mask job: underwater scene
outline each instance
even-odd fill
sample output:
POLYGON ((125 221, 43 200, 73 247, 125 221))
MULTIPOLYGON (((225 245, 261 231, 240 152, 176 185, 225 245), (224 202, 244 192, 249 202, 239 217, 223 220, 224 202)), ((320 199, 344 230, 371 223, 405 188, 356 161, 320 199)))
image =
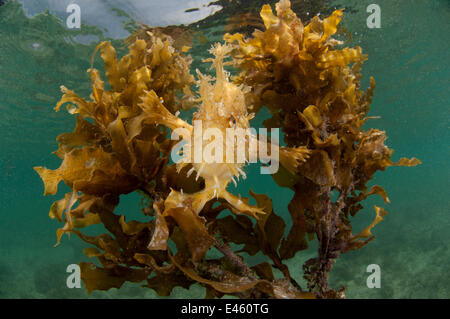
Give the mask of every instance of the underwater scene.
POLYGON ((449 149, 450 55, 450 2, 446 0, 115 0, 0 0, 0 298, 5 299, 213 298, 300 299, 309 298, 388 299, 450 298, 450 234, 449 149))

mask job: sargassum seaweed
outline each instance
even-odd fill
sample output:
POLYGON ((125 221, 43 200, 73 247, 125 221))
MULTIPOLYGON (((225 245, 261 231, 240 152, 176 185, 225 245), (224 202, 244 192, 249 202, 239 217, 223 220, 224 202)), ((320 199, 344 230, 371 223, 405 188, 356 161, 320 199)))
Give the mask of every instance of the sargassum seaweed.
MULTIPOLYGON (((203 61, 212 63, 215 78, 197 72, 198 92, 191 90, 196 80, 190 73, 191 58, 187 54, 189 48, 165 33, 163 28, 142 27, 129 41, 129 53, 119 60, 110 42, 102 42, 97 47, 104 62, 105 72, 110 89, 106 90, 99 72, 92 67, 88 70, 91 79, 92 93, 88 101, 63 86, 61 100, 55 107, 56 112, 64 105, 76 119, 75 131, 58 135, 59 148, 55 153, 63 162, 57 170, 35 167, 45 184, 45 195, 55 195, 62 180, 72 190, 51 206, 49 216, 64 224, 57 232, 57 244, 65 233, 74 234, 90 245, 83 253, 102 264, 80 263, 82 278, 88 292, 120 287, 126 282, 146 282, 146 286, 167 297, 177 285, 188 289, 194 282, 204 286, 207 298, 219 298, 227 294, 243 298, 344 298, 345 287, 335 289, 328 286, 328 275, 340 254, 361 248, 375 238, 371 229, 387 215, 383 208, 375 207, 376 216, 373 222, 356 235, 352 233, 351 219, 363 209, 363 200, 375 194, 390 202, 386 192, 380 185, 368 186, 375 173, 391 166, 415 166, 421 162, 414 158, 392 162, 393 151, 385 145, 386 133, 376 129, 363 130, 363 125, 367 122, 375 84, 373 77, 366 92, 360 90, 362 64, 367 58, 360 47, 341 47, 341 42, 333 38, 343 17, 343 10, 337 10, 323 20, 316 16, 306 26, 291 9, 289 0, 281 0, 276 6, 276 16, 269 5, 264 5, 260 13, 265 29, 254 31, 250 39, 241 34, 225 34, 225 44, 215 44, 211 50, 213 58, 203 61), (194 121, 201 120, 204 128, 214 128, 222 131, 232 127, 249 128, 252 117, 264 106, 272 116, 263 123, 267 129, 279 127, 283 130, 286 146, 280 148, 280 169, 273 177, 278 186, 292 188, 294 195, 287 208, 293 221, 285 237, 286 221, 274 211, 270 196, 249 192, 258 205, 252 206, 249 198, 233 195, 227 189, 230 182, 245 175, 245 163, 194 163, 183 157, 177 165, 170 162, 170 155, 177 141, 167 138, 171 130, 183 129, 192 133, 194 121), (308 240, 318 240, 318 255, 302 265, 307 287, 301 287, 291 275, 285 261, 308 247, 308 240), (127 221, 126 214, 117 213, 120 195, 136 192, 142 195, 144 221, 127 221), (83 234, 83 228, 101 223, 108 232, 96 236, 83 234), (267 261, 250 266, 242 253, 253 256, 259 253, 267 257, 267 261), (240 74, 232 79, 224 68, 227 56, 240 74), (191 123, 181 117, 179 111, 196 107, 191 123), (221 258, 208 253, 213 247, 221 253, 221 258), (274 268, 282 273, 282 278, 275 277, 274 268), (241 245, 239 251, 230 244, 241 245)), ((171 35, 183 34, 184 30, 168 29, 171 35)), ((246 159, 253 155, 251 148, 245 148, 246 159)), ((260 144, 259 136, 248 136, 248 145, 253 138, 260 144)))

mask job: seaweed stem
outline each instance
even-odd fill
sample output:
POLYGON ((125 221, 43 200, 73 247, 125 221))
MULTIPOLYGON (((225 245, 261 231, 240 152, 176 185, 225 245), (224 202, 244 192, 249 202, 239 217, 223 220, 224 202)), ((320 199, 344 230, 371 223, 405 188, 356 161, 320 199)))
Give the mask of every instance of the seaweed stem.
POLYGON ((248 265, 241 260, 241 258, 232 251, 229 246, 220 242, 216 239, 214 239, 214 247, 222 253, 227 259, 230 262, 238 269, 242 275, 245 275, 252 279, 256 278, 256 277, 253 272, 248 266, 248 265))

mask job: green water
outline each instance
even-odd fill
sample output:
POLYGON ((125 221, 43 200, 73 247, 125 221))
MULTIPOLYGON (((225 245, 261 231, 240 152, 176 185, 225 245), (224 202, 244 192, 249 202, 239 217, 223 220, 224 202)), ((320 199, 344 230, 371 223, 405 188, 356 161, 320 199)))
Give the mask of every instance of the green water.
MULTIPOLYGON (((449 172, 449 132, 450 70, 449 66, 450 2, 446 0, 376 0, 382 10, 381 29, 367 29, 365 8, 374 0, 342 0, 335 3, 326 2, 330 9, 336 5, 348 8, 343 24, 352 34, 352 46, 360 45, 370 58, 364 65, 363 87, 367 87, 369 75, 373 75, 377 82, 371 113, 382 117, 368 124, 387 131, 389 146, 395 149, 394 160, 404 157, 418 157, 424 164, 414 168, 392 168, 376 174, 373 184, 382 185, 388 192, 391 204, 386 207, 390 214, 373 231, 377 238, 361 250, 340 256, 329 280, 334 288, 346 284, 348 298, 450 298, 448 267, 450 261, 449 172), (366 266, 377 263, 381 268, 381 288, 369 289, 366 285, 366 266)), ((80 251, 86 246, 74 237, 64 237, 61 245, 55 248, 55 230, 61 225, 48 218, 48 208, 68 190, 61 187, 57 196, 43 197, 43 183, 31 167, 39 165, 54 168, 59 167, 59 159, 50 153, 57 149, 56 137, 59 133, 71 131, 74 126, 73 118, 64 112, 56 113, 52 109, 60 97, 59 86, 64 85, 86 97, 91 93, 87 71, 91 54, 98 41, 114 36, 114 45, 119 46, 128 31, 120 24, 105 30, 105 24, 95 24, 95 10, 78 30, 68 30, 63 19, 65 13, 60 10, 44 12, 45 6, 57 1, 27 1, 21 2, 9 1, 0 7, 0 270, 0 298, 88 298, 84 289, 70 289, 66 287, 66 266, 87 259, 80 251), (25 12, 20 3, 26 3, 25 12)), ((248 180, 241 184, 239 191, 247 194, 249 187, 258 193, 268 193, 274 200, 274 208, 280 215, 287 216, 286 206, 292 195, 291 191, 277 189, 270 177, 257 174, 257 168, 250 167, 248 180)), ((136 285, 127 284, 119 290, 92 293, 90 298, 158 298, 154 292, 136 285)), ((199 23, 199 28, 210 42, 221 40, 224 17, 219 14, 199 23)), ((355 233, 373 219, 373 204, 384 206, 379 200, 368 200, 364 211, 355 220, 355 233)), ((310 249, 288 262, 296 279, 301 279, 300 264, 315 253, 313 242, 310 249)), ((127 16, 118 19, 122 23, 136 16, 139 1, 116 1, 127 16)), ((174 289, 172 297, 204 297, 204 290, 194 285, 189 291, 179 288, 174 289)), ((138 196, 130 195, 121 199, 120 210, 137 211, 138 196)), ((163 17, 159 23, 174 23, 167 4, 159 11, 155 4, 150 14, 163 17)), ((192 50, 197 68, 210 43, 199 43, 192 50)), ((99 12, 99 21, 105 21, 119 11, 99 12)), ((102 64, 97 60, 95 67, 101 70, 102 64)), ((147 13, 140 9, 139 18, 147 13)), ((200 5, 208 2, 189 1, 200 5)), ((92 4, 109 2, 95 0, 92 4)))

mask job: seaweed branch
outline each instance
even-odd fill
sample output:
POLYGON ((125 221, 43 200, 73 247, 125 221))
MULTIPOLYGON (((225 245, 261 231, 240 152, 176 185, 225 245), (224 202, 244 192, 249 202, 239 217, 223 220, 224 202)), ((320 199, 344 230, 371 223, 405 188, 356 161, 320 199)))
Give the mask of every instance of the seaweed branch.
POLYGON ((253 272, 248 266, 247 264, 243 262, 241 258, 232 251, 228 245, 221 243, 216 239, 214 241, 214 247, 218 250, 226 257, 228 261, 238 269, 240 275, 245 276, 251 279, 257 278, 256 277, 253 272))

